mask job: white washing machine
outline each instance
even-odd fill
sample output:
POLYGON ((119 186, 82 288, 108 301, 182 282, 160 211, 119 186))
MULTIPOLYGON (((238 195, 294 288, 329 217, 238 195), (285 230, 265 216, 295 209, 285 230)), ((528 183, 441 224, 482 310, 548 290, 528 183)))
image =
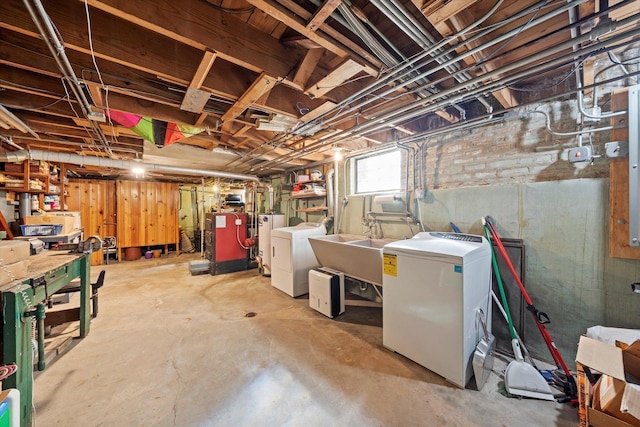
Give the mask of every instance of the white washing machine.
POLYGON ((262 271, 262 276, 270 276, 271 272, 271 231, 274 229, 281 228, 285 226, 284 214, 262 214, 258 216, 258 255, 261 259, 262 271))
POLYGON ((432 232, 422 232, 410 239, 394 242, 383 246, 383 345, 433 371, 463 389, 473 374, 472 363, 473 353, 482 333, 478 320, 479 308, 487 315, 487 329, 491 330, 490 306, 491 268, 491 254, 489 244, 484 237, 472 235, 432 232))
POLYGON ((308 276, 309 270, 320 266, 309 244, 308 238, 327 234, 323 224, 309 223, 302 223, 296 226, 280 228, 272 230, 271 235, 271 285, 293 297, 309 293, 309 280, 308 276))

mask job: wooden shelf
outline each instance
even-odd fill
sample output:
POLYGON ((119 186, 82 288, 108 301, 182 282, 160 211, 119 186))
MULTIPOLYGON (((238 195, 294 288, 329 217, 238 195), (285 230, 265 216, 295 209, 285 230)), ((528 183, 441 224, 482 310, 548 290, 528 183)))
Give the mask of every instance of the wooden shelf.
POLYGON ((308 213, 323 212, 328 210, 329 209, 325 206, 322 206, 318 207, 313 207, 298 209, 296 209, 296 212, 308 213))
POLYGON ((326 194, 307 193, 305 194, 295 194, 291 193, 290 198, 294 199, 298 199, 317 198, 326 198, 326 194))

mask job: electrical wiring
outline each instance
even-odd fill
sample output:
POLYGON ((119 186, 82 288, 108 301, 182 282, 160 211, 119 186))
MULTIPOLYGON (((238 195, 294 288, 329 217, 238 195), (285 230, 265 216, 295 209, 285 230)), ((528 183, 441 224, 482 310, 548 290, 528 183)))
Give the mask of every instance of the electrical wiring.
POLYGON ((633 60, 640 59, 640 56, 633 57, 626 61, 620 61, 613 57, 612 52, 607 52, 608 55, 611 62, 618 65, 636 65, 640 64, 640 61, 632 62, 627 62, 633 60))
MULTIPOLYGON (((105 84, 100 70, 97 64, 96 58, 93 46, 93 41, 91 24, 91 20, 89 10, 88 1, 86 0, 84 2, 87 22, 87 26, 88 38, 92 61, 93 64, 103 89, 105 92, 105 106, 107 111, 110 111, 109 104, 109 91, 105 84)), ((112 141, 118 143, 117 137, 114 124, 110 117, 107 117, 107 121, 110 126, 112 141)), ((93 100, 93 104, 96 105, 95 100, 93 100)))
POLYGON ((521 26, 515 34, 507 40, 501 45, 492 52, 476 62, 475 66, 478 66, 486 62, 493 57, 521 34, 531 23, 537 16, 542 9, 548 2, 548 0, 545 0, 538 8, 527 22, 521 26))
POLYGON ((255 6, 253 6, 246 8, 229 8, 217 5, 214 4, 209 1, 206 2, 212 7, 226 13, 235 14, 240 14, 251 13, 255 10, 255 6))
MULTIPOLYGON (((513 84, 505 85, 510 89, 522 92, 538 92, 541 90, 551 89, 558 86, 566 81, 570 77, 574 74, 576 70, 580 68, 585 61, 591 56, 593 56, 591 53, 582 59, 569 70, 564 76, 561 80, 556 83, 549 85, 550 86, 539 87, 532 89, 519 88, 512 85, 513 84)), ((514 82, 514 84, 518 82, 514 82)))
MULTIPOLYGON (((239 235, 240 225, 236 224, 236 236, 238 244, 244 249, 247 250, 251 248, 249 247, 244 245, 241 241, 239 235)), ((236 219, 241 221, 240 217, 234 211, 233 214, 236 218, 236 219)))

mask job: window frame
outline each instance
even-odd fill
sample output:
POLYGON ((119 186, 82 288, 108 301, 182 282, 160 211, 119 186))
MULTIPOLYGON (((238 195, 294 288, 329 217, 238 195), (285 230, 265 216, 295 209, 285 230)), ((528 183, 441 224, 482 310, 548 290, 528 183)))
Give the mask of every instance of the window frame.
POLYGON ((352 162, 350 169, 350 179, 351 185, 349 186, 350 194, 356 196, 362 196, 372 194, 378 194, 397 193, 403 191, 404 187, 403 178, 403 166, 405 165, 404 152, 400 149, 396 147, 361 155, 351 158, 352 162), (358 191, 358 162, 364 160, 375 157, 391 154, 392 153, 398 153, 399 157, 399 188, 380 189, 376 189, 368 191, 358 191))

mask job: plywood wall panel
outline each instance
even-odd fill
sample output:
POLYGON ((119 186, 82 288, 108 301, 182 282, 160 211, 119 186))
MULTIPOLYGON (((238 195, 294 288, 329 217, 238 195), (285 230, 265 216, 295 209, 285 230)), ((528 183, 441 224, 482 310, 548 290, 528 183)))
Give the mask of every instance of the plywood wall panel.
POLYGON ((121 237, 119 245, 123 248, 176 244, 177 248, 179 236, 178 221, 178 185, 169 183, 128 181, 120 180, 116 182, 118 201, 118 233, 121 237))
MULTIPOLYGON (((74 180, 69 180, 69 184, 65 188, 67 191, 66 203, 69 211, 76 211, 80 212, 82 224, 85 239, 91 236, 96 235, 103 239, 106 236, 117 236, 117 231, 115 225, 116 212, 115 197, 115 183, 111 181, 87 180, 74 180)), ((99 265, 103 264, 103 255, 100 251, 91 255, 91 265, 99 265)))

